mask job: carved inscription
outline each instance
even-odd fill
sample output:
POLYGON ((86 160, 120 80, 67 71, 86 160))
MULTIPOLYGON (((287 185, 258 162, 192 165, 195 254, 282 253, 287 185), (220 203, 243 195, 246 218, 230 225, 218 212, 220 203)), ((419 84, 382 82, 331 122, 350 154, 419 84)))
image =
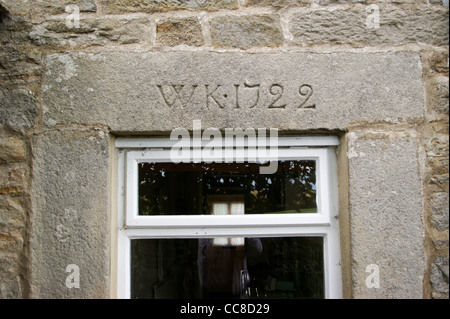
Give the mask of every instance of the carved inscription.
POLYGON ((281 83, 262 84, 256 83, 251 83, 247 82, 231 85, 213 84, 192 84, 188 85, 182 84, 158 84, 156 87, 165 105, 170 108, 178 107, 185 108, 191 103, 203 105, 210 110, 216 108, 223 109, 227 108, 236 109, 252 109, 257 108, 280 109, 294 108, 301 109, 312 109, 316 108, 316 104, 310 102, 313 95, 313 87, 309 84, 303 84, 294 87, 297 89, 293 91, 292 87, 281 83))
POLYGON ((299 91, 300 96, 304 98, 303 99, 300 104, 299 107, 300 108, 315 108, 315 104, 307 104, 308 100, 309 100, 313 93, 313 90, 311 86, 307 84, 303 84, 305 85, 300 86, 299 91))
POLYGON ((282 85, 278 84, 274 84, 270 86, 270 94, 274 96, 275 98, 269 106, 269 108, 285 108, 286 106, 286 104, 280 105, 276 105, 276 104, 282 97, 284 92, 284 88, 282 85))
MULTIPOLYGON (((254 103, 248 106, 248 108, 253 108, 258 104, 260 97, 260 84, 256 84, 252 85, 247 83, 244 83, 244 89, 253 89, 253 90, 255 93, 255 99, 254 103)), ((235 84, 236 92, 236 108, 240 108, 241 106, 239 102, 239 92, 240 86, 239 84, 235 84)))
POLYGON ((167 86, 157 85, 157 89, 158 88, 167 106, 172 107, 175 103, 179 102, 184 108, 192 97, 198 85, 193 85, 189 93, 184 92, 185 85, 175 85, 167 86))

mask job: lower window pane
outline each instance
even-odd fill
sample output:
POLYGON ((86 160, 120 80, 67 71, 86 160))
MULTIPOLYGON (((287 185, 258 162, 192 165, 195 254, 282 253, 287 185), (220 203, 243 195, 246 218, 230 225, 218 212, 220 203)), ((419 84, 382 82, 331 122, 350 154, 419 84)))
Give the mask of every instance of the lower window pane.
POLYGON ((221 238, 210 239, 148 239, 131 241, 131 297, 137 299, 182 299, 186 298, 197 299, 230 298, 253 299, 276 298, 324 298, 324 282, 323 237, 242 238, 221 238))

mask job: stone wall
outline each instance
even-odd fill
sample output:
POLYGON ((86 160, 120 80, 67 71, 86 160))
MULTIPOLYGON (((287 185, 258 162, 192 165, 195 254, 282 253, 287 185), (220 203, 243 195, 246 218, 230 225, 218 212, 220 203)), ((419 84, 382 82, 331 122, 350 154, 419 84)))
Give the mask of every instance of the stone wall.
MULTIPOLYGON (((111 202, 114 150, 111 143, 113 137, 135 135, 167 135, 174 127, 191 127, 193 119, 202 119, 204 127, 278 127, 283 134, 336 134, 341 137, 340 160, 340 184, 344 289, 346 298, 448 298, 448 222, 449 190, 448 149, 449 81, 448 2, 437 0, 138 0, 0 0, 0 298, 107 298, 114 296, 111 272, 111 202), (162 100, 155 86, 159 84, 188 84, 205 88, 204 84, 220 80, 224 89, 264 78, 267 82, 259 107, 236 110, 236 100, 215 100, 209 110, 194 98, 169 102, 162 100), (286 83, 286 95, 270 110, 270 81, 304 81, 314 87, 314 94, 307 104, 288 104, 295 99, 286 83), (82 289, 68 289, 65 285, 66 265, 80 265, 82 289), (379 289, 367 289, 365 267, 373 262, 380 266, 381 281, 379 289), (299 74, 292 70, 292 65, 301 65, 299 74)), ((224 96, 233 91, 217 91, 224 96)), ((243 100, 241 106, 252 104, 243 100)))

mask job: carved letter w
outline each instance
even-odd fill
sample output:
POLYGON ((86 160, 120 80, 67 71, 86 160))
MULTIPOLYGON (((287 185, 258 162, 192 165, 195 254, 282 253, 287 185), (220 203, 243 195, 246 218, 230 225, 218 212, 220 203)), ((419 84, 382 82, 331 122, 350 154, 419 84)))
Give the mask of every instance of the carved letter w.
POLYGON ((186 93, 184 89, 185 85, 157 85, 158 88, 167 106, 172 107, 178 101, 182 107, 185 107, 192 97, 198 85, 192 85, 192 89, 190 93, 186 93))

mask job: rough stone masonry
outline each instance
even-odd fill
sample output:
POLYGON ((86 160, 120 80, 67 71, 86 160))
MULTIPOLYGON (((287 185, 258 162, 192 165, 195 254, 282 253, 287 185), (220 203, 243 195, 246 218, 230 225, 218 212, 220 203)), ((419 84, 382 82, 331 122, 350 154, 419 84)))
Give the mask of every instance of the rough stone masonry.
POLYGON ((175 127, 191 127, 193 120, 202 120, 203 127, 277 127, 282 135, 337 135, 341 142, 338 152, 339 169, 339 210, 344 298, 448 298, 448 203, 449 183, 448 2, 439 0, 165 0, 0 0, 0 298, 114 298, 117 294, 113 275, 115 230, 111 225, 115 211, 115 159, 114 138, 122 136, 168 136, 175 127), (380 269, 380 288, 367 288, 365 266, 376 263, 380 269), (80 288, 67 288, 67 265, 77 264, 80 272, 80 288))

